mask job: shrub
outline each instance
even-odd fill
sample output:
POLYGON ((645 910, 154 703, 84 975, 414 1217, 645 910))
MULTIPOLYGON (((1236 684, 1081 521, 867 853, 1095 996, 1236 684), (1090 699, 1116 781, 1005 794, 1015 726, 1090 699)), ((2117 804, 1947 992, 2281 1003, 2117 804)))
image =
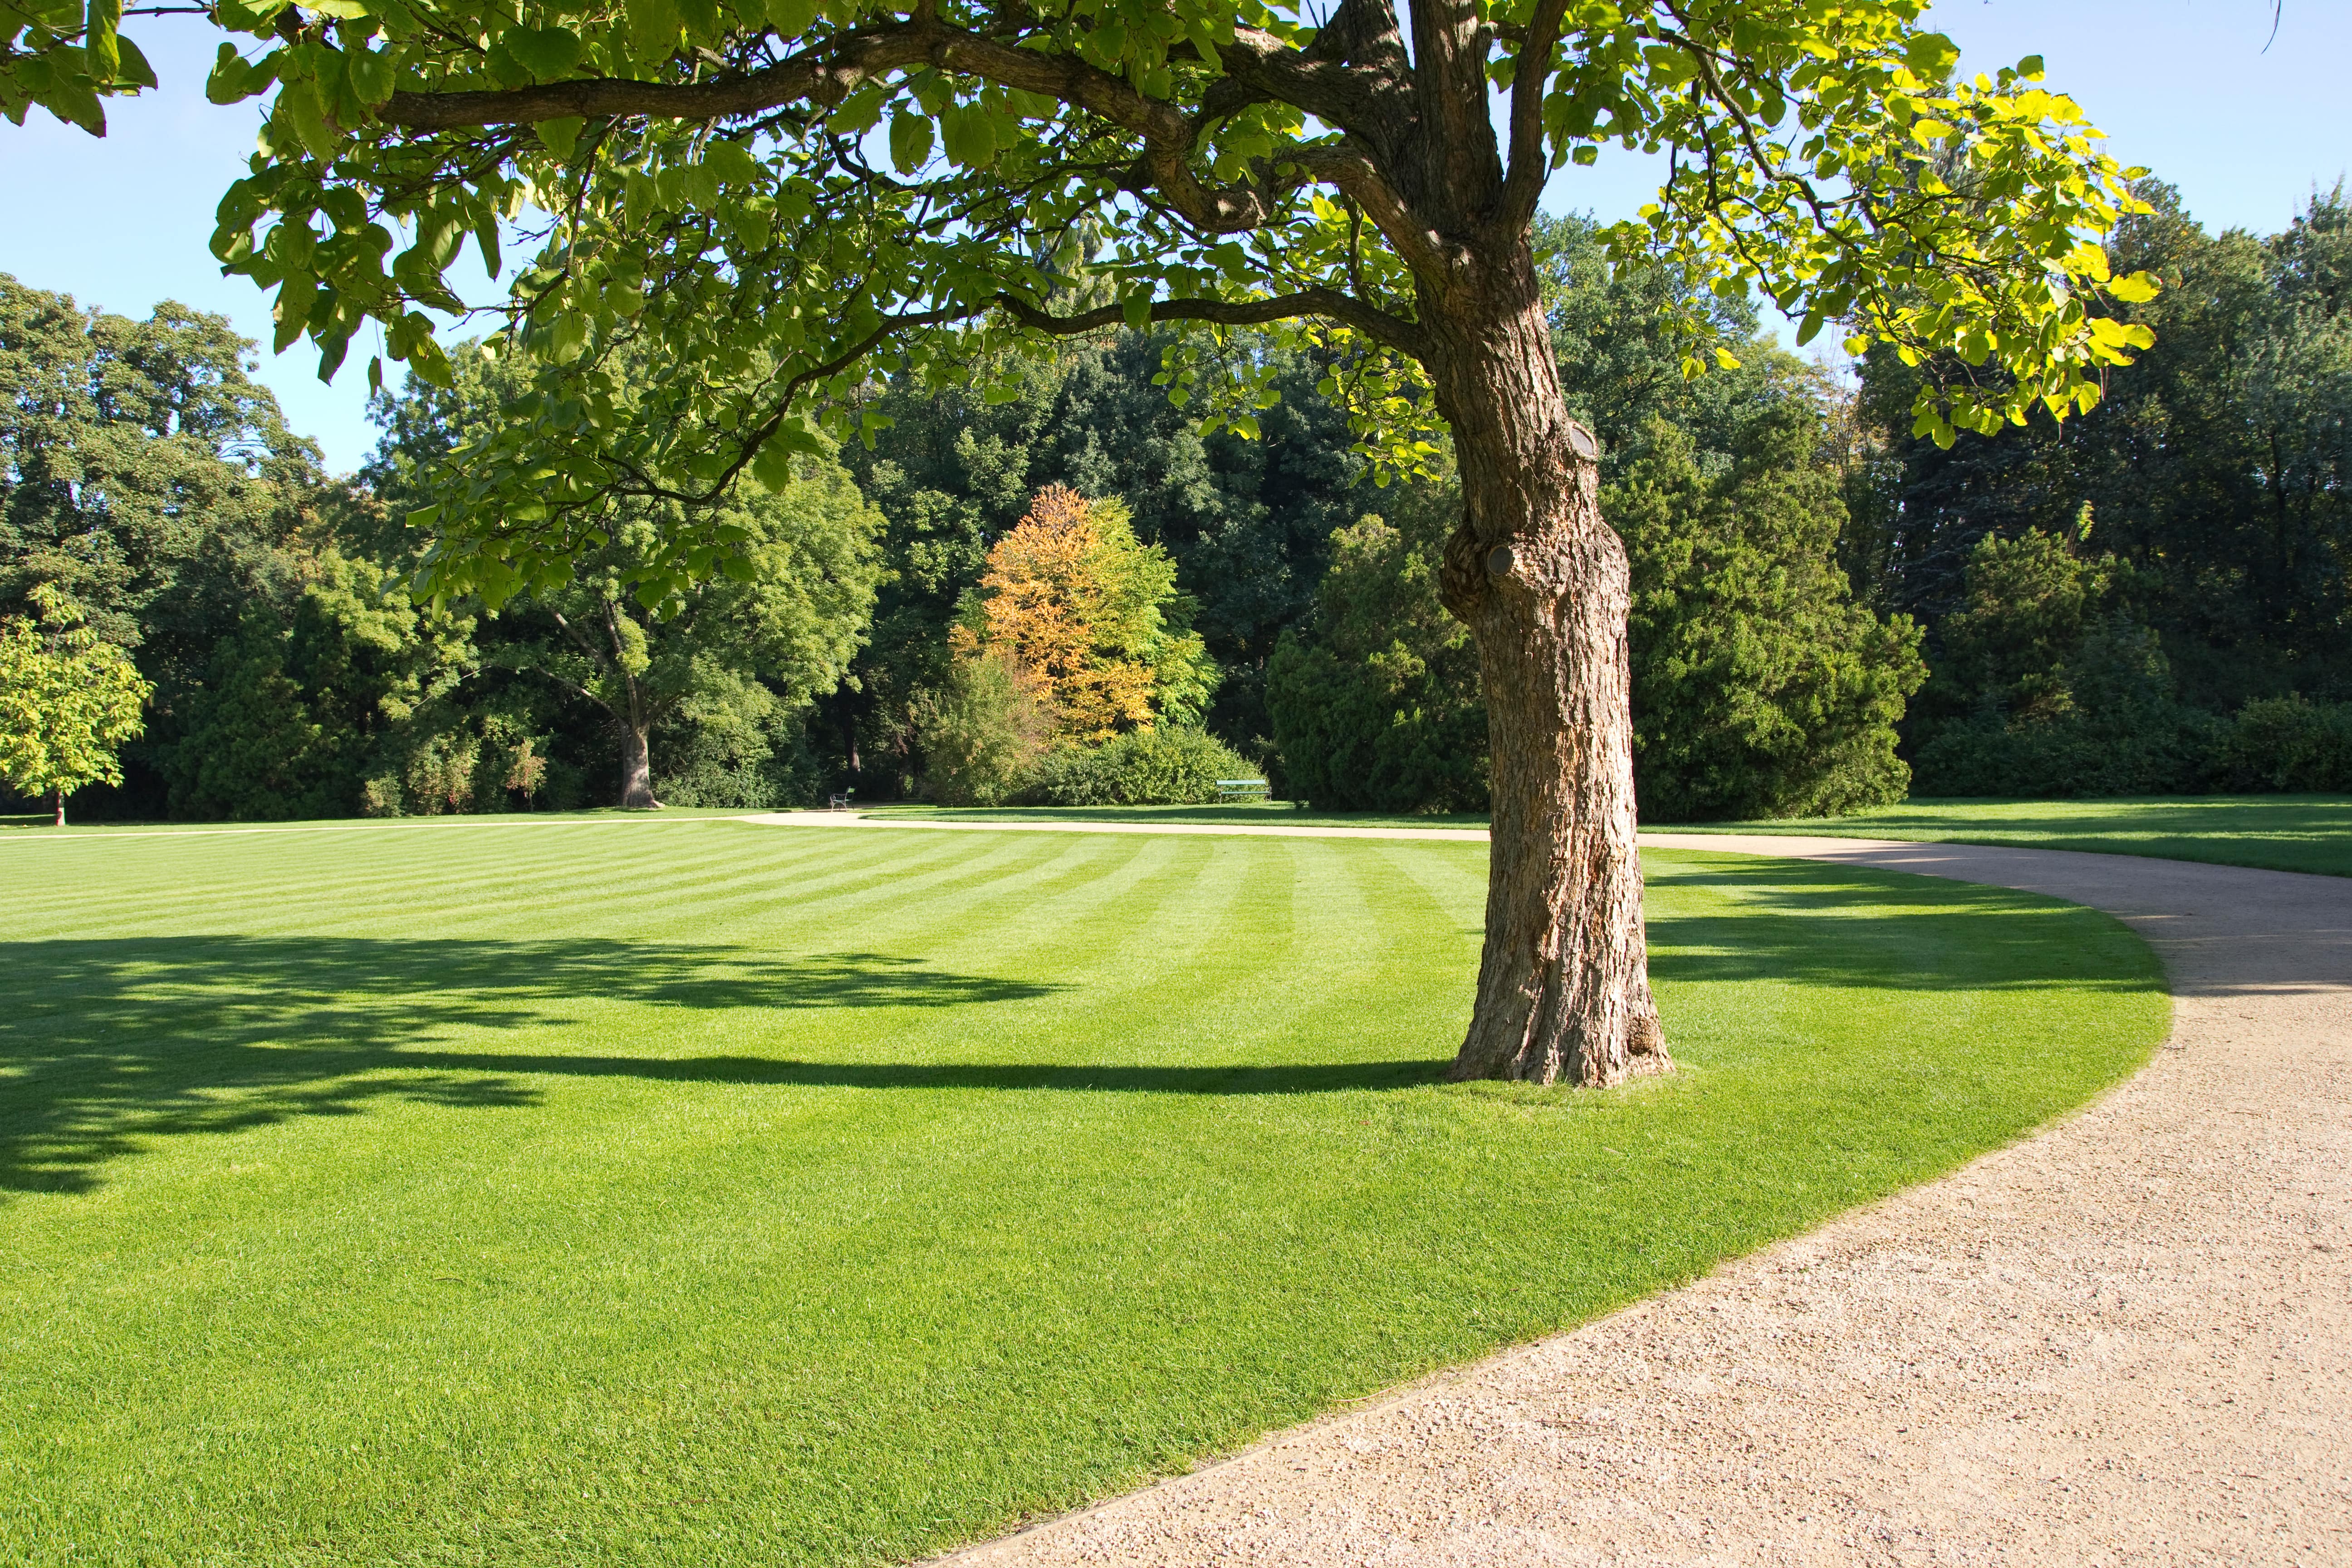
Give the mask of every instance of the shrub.
POLYGON ((803 715, 756 681, 732 683, 720 677, 703 693, 683 704, 672 721, 656 731, 652 751, 664 765, 653 781, 656 796, 667 805, 709 808, 760 810, 814 803, 821 769, 809 752, 803 715))
POLYGON ((2207 787, 2229 791, 2317 793, 2352 790, 2352 706, 2314 704, 2297 696, 2249 701, 2225 727, 2218 726, 2206 757, 2207 787))
POLYGON ((1052 722, 1039 697, 1037 682, 1002 652, 988 650, 955 661, 941 689, 923 694, 915 704, 916 732, 924 754, 923 791, 931 800, 949 805, 993 805, 1003 803, 1024 781, 1045 751, 1052 722))
POLYGON ((1064 806, 1208 804, 1218 800, 1218 781, 1259 776, 1251 763, 1204 731, 1187 726, 1127 732, 1096 748, 1057 750, 1036 760, 1014 798, 1021 804, 1064 806))
POLYGON ((1936 796, 2000 796, 2045 798, 2180 793, 2200 787, 2202 760, 2217 725, 2211 716, 2173 704, 2123 714, 2073 712, 2044 718, 1985 715, 1947 725, 1921 747, 1915 763, 1919 793, 1936 796))
MULTIPOLYGON (((1914 763, 1919 793, 1930 795, 1997 795, 2053 798, 2179 793, 2203 787, 2222 721, 2175 700, 2169 668, 2154 633, 2119 612, 2093 618, 2077 617, 2063 638, 2064 658, 1979 682, 1970 689, 1976 710, 1935 726, 1919 745, 1914 763)), ((2028 539, 2007 557, 2018 561, 2030 545, 2045 560, 2063 559, 2036 537, 2028 539)), ((1988 655, 2000 651, 1997 639, 1979 632, 1988 655)), ((1979 559, 2003 559, 1992 550, 1979 550, 1979 559)))

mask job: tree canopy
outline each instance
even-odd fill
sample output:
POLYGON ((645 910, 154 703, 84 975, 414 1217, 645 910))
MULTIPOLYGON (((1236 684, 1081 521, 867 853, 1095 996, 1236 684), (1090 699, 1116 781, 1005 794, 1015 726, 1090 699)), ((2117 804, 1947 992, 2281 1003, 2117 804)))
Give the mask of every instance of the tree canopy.
MULTIPOLYGON (((1416 1, 1408 11, 1347 0, 1318 27, 1287 5, 938 0, 562 0, 520 14, 471 0, 213 0, 207 13, 226 36, 206 90, 223 103, 275 91, 256 166, 222 201, 215 248, 228 268, 276 290, 278 347, 308 335, 331 372, 365 322, 428 379, 449 374, 428 310, 458 308, 446 278, 470 237, 494 272, 508 224, 533 225, 544 244, 513 289, 511 324, 548 365, 546 384, 466 454, 464 492, 439 513, 436 581, 502 597, 595 546, 603 496, 709 499, 743 475, 780 477, 817 431, 871 428, 860 386, 876 352, 920 377, 1018 374, 997 349, 1034 350, 1058 334, 1161 320, 1206 329, 1171 343, 1165 371, 1175 396, 1205 395, 1208 419, 1252 429, 1266 371, 1231 349, 1223 329, 1258 323, 1342 355, 1325 381, 1381 461, 1410 468, 1429 454, 1425 366, 1445 354, 1444 321, 1490 283, 1476 256, 1519 243, 1547 181, 1618 144, 1674 154, 1659 198, 1611 239, 1695 269, 1727 296, 1760 290, 1804 324, 1952 371, 1916 389, 1916 426, 1936 437, 2095 401, 2102 372, 2147 339, 2105 304, 2147 297, 2147 278, 2112 278, 2096 238, 2132 202, 2074 102, 2040 86, 2040 61, 1968 79, 1917 0, 1416 1), (620 366, 651 353, 668 372, 647 383, 620 366)), ((152 80, 111 5, 10 5, 0 105, 20 121, 32 104, 97 131, 104 97, 152 80)), ((729 542, 695 527, 666 541, 665 568, 706 573, 729 542)))
POLYGON ((152 689, 121 649, 101 639, 61 593, 47 584, 34 591, 41 614, 39 625, 21 616, 0 621, 0 777, 23 793, 54 800, 57 826, 66 826, 66 797, 90 782, 121 782, 118 748, 141 731, 142 707, 152 689))
POLYGON ((991 547, 974 609, 977 623, 963 629, 966 656, 996 650, 1033 677, 1057 736, 1071 742, 1095 742, 1160 721, 1198 721, 1217 676, 1198 634, 1169 625, 1167 610, 1176 597, 1174 564, 1163 549, 1139 542, 1122 503, 1087 498, 1066 487, 1049 486, 1037 494, 1024 519, 991 547))

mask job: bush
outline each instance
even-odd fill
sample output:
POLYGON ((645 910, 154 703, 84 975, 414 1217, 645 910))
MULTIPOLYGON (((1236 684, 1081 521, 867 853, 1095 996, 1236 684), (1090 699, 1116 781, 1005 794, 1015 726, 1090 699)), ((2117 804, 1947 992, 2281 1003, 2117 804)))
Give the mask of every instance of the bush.
POLYGON ((1037 759, 1013 798, 1018 804, 1063 806, 1186 805, 1212 803, 1218 799, 1218 781, 1259 776, 1254 765, 1204 731, 1187 727, 1167 727, 1122 734, 1097 748, 1059 750, 1037 759))
MULTIPOLYGON (((2155 633, 2119 612, 2074 616, 2065 628, 2063 658, 2039 668, 2027 664, 1967 686, 1975 710, 1926 728, 1914 762, 1919 794, 1937 796, 1996 795, 2051 798, 2184 793, 2208 787, 2210 758, 2226 721, 2176 700, 2169 668, 2155 633)), ((2021 559, 2028 547, 2039 549, 2042 560, 2065 559, 2038 535, 2007 553, 1980 547, 1978 563, 2021 559)), ((1980 627, 1972 634, 1982 646, 1969 663, 1986 669, 2008 651, 2001 638, 1980 627)), ((2021 614, 2008 619, 2011 643, 2029 642, 2021 614)))
POLYGON ((744 712, 722 708, 713 712, 696 705, 656 733, 653 751, 661 766, 653 779, 656 796, 666 805, 688 807, 761 810, 816 803, 821 769, 809 751, 802 714, 795 709, 772 700, 744 712))
POLYGON ((2206 787, 2226 791, 2314 793, 2352 791, 2352 705, 2315 705, 2297 696, 2250 701, 2214 736, 2206 758, 2206 787))
POLYGON ((997 805, 1006 800, 1026 779, 1045 750, 1052 721, 1041 700, 1037 682, 1001 652, 992 650, 956 660, 943 687, 922 695, 915 704, 916 731, 924 754, 923 788, 929 798, 945 805, 997 805))
POLYGON ((2202 787, 2203 760, 2220 723, 2207 713, 2169 704, 2119 713, 2071 712, 2048 718, 1981 716, 1945 726, 1919 750, 1915 769, 1919 794, 1933 796, 1998 796, 2045 798, 2185 793, 2202 787))

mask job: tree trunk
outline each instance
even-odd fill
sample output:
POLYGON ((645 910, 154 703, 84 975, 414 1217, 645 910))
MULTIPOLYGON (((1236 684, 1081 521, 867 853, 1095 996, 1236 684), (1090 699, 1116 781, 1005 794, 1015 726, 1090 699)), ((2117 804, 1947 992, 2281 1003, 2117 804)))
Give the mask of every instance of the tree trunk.
POLYGON ((662 804, 655 797, 650 785, 649 745, 647 729, 640 724, 623 722, 620 727, 622 741, 621 774, 621 806, 625 809, 659 809, 662 804))
POLYGON ((1633 784, 1627 626, 1631 579, 1624 548, 1599 512, 1596 439, 1567 416, 1529 252, 1523 248, 1446 301, 1455 309, 1423 311, 1439 408, 1453 428, 1466 510, 1446 549, 1442 580, 1447 606, 1469 626, 1479 651, 1492 753, 1492 843, 1484 948, 1475 1012, 1450 1077, 1603 1086, 1671 1068, 1648 983, 1633 784))
POLYGON ((66 794, 62 787, 55 791, 55 826, 61 828, 67 826, 66 805, 66 794))

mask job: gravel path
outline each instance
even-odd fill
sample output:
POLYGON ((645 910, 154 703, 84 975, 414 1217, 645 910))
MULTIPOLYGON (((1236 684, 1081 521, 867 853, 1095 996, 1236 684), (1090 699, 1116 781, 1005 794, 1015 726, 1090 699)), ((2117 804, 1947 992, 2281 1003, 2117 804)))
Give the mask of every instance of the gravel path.
POLYGON ((2162 953, 2177 999, 2174 1034, 2150 1067, 2078 1116, 1945 1178, 1733 1263, 1687 1288, 1276 1438, 1235 1458, 955 1556, 959 1568, 1053 1564, 1894 1563, 2347 1563, 2352 1553, 2352 880, 2074 852, 1829 839, 1644 836, 1653 846, 1832 859, 2031 889, 2115 911, 2162 953))

